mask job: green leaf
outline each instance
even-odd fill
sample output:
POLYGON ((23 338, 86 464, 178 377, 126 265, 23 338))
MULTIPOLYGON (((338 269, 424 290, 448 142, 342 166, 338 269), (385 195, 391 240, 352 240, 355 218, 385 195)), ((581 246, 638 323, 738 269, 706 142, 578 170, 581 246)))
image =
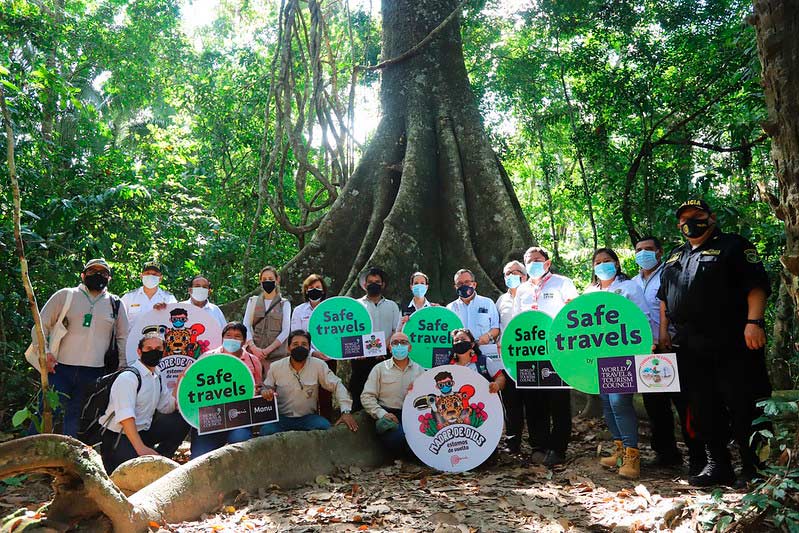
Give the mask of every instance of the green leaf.
POLYGON ((26 420, 30 419, 32 415, 29 409, 27 407, 18 411, 13 415, 12 419, 12 423, 14 427, 18 427, 22 425, 26 420))

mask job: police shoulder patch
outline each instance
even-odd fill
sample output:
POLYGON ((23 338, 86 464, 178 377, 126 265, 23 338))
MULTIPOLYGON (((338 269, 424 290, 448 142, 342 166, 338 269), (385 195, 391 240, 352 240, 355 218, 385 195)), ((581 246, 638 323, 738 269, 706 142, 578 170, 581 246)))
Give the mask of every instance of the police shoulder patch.
POLYGON ((721 251, 722 250, 716 249, 709 249, 701 252, 701 255, 707 255, 716 256, 720 255, 721 251))
POLYGON ((761 262, 759 255, 756 249, 752 248, 744 250, 744 255, 747 262, 754 264, 761 262))
POLYGON ((680 259, 681 255, 681 254, 679 251, 678 253, 674 253, 667 259, 666 264, 674 262, 680 259))

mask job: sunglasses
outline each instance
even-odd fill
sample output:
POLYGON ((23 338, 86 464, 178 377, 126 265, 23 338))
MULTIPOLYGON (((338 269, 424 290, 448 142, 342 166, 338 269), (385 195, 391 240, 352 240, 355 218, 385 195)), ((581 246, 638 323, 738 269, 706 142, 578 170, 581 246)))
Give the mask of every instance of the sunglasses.
POLYGON ((446 380, 448 381, 437 382, 435 386, 439 389, 441 389, 454 386, 454 381, 452 380, 446 380))

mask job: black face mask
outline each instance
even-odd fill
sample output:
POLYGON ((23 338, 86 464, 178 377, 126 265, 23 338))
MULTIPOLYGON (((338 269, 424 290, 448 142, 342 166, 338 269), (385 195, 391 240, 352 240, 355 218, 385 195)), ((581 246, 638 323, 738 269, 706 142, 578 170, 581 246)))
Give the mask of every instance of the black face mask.
POLYGON ((274 291, 276 287, 276 282, 274 281, 262 281, 261 285, 263 289, 266 293, 270 293, 274 291))
POLYGON ((309 355, 309 349, 303 346, 299 346, 292 349, 290 353, 291 358, 296 361, 299 362, 305 361, 309 355))
POLYGON ((380 294, 382 290, 382 287, 380 283, 371 283, 366 286, 367 293, 372 296, 375 296, 380 294))
POLYGON ((101 291, 107 287, 109 279, 101 273, 93 273, 84 277, 84 283, 89 290, 94 291, 101 291))
POLYGON ((468 341, 460 341, 453 344, 453 351, 457 354, 463 354, 469 351, 472 347, 472 342, 468 341))
POLYGON ((681 226, 681 230, 684 236, 691 238, 696 238, 702 236, 708 229, 712 225, 709 218, 700 219, 692 218, 686 220, 681 226))
POLYGON ((162 358, 164 354, 163 350, 156 349, 154 350, 142 351, 141 360, 144 365, 150 367, 154 367, 158 365, 162 358))
POLYGON ((456 291, 459 297, 466 299, 470 297, 474 294, 475 290, 474 288, 468 285, 462 285, 456 291))
POLYGON ((321 300, 325 297, 325 293, 323 289, 317 288, 311 288, 306 293, 306 298, 310 301, 317 301, 321 300))

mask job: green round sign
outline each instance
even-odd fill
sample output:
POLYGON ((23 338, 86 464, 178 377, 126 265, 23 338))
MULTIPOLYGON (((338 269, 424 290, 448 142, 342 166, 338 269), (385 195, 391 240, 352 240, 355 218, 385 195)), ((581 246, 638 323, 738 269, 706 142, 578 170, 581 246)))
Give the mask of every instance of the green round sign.
POLYGON ((536 310, 531 310, 520 313, 511 320, 503 332, 501 342, 501 359, 509 375, 514 381, 518 388, 562 388, 567 387, 556 373, 550 359, 548 352, 547 337, 553 321, 552 317, 546 313, 536 310))
POLYGON ((246 400, 254 397, 255 385, 253 375, 245 364, 236 357, 225 354, 213 354, 201 358, 196 361, 187 369, 178 386, 177 401, 180 413, 191 426, 198 428, 202 408, 240 400, 246 400))
POLYGON ((372 333, 372 327, 371 318, 367 309, 362 303, 350 297, 339 296, 323 300, 312 312, 309 322, 309 329, 315 349, 334 359, 344 359, 350 350, 344 348, 355 342, 359 344, 363 335, 372 333))
POLYGON ((403 327, 401 331, 408 336, 411 344, 410 358, 424 368, 428 369, 437 366, 449 364, 452 356, 452 341, 451 332, 456 329, 462 328, 463 324, 457 314, 444 307, 427 307, 414 312, 403 327))
POLYGON ((652 335, 648 318, 635 303, 618 294, 601 291, 581 295, 564 306, 553 321, 548 340, 548 349, 554 368, 564 381, 577 390, 591 394, 599 394, 599 359, 646 354, 651 353, 652 335))

